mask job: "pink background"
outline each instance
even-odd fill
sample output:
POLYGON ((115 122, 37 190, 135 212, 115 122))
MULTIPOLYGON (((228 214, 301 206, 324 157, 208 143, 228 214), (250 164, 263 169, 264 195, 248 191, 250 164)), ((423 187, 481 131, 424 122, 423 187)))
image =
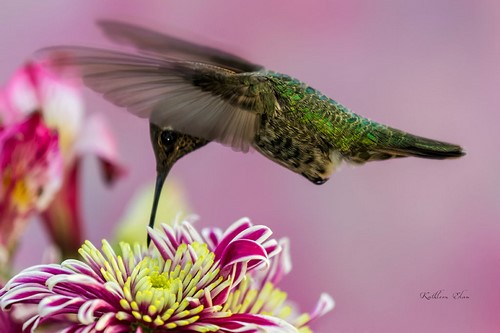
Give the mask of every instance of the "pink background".
MULTIPOLYGON (((383 0, 307 1, 81 1, 3 1, 0 6, 1 42, 0 82, 4 82, 37 48, 57 44, 72 44, 113 47, 99 32, 93 23, 96 18, 113 18, 140 24, 221 47, 267 67, 299 78, 357 112, 372 119, 418 134, 461 144, 469 153, 464 159, 442 162, 414 159, 374 163, 358 168, 345 166, 324 186, 317 186, 254 153, 243 155, 214 143, 183 159, 174 168, 171 175, 184 185, 195 210, 202 218, 200 225, 226 225, 242 216, 250 216, 255 223, 269 225, 278 237, 291 237, 294 269, 281 286, 305 309, 311 308, 322 290, 330 293, 336 301, 336 309, 315 325, 316 332, 362 333, 369 332, 500 332, 500 140, 498 135, 500 128, 500 3, 496 1, 436 0, 410 1, 383 0), (464 290, 469 300, 422 300, 419 293, 440 290, 449 295, 464 290)), ((91 112, 104 112, 112 122, 123 161, 129 169, 129 177, 109 191, 101 184, 94 159, 85 160, 84 206, 89 239, 95 241, 108 236, 137 187, 154 179, 154 164, 145 121, 136 118, 102 100, 100 96, 85 90, 87 109, 91 112)), ((40 228, 34 222, 26 235, 20 254, 20 266, 36 263, 47 240, 39 236, 40 228)))

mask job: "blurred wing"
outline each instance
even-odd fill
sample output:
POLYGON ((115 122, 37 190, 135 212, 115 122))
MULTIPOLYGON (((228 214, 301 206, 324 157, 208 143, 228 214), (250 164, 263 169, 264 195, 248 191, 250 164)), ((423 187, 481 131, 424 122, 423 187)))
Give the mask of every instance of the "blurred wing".
POLYGON ((106 99, 119 106, 125 107, 132 113, 142 117, 148 117, 150 121, 161 127, 169 127, 182 133, 209 140, 214 140, 240 151, 248 151, 259 125, 259 115, 265 112, 270 112, 274 106, 275 100, 272 90, 264 77, 256 75, 238 74, 223 68, 205 64, 161 58, 148 57, 97 49, 81 47, 52 47, 41 51, 65 56, 56 60, 58 65, 75 67, 80 70, 85 84, 92 89, 102 94, 106 99))
POLYGON ((257 71, 263 69, 261 66, 251 63, 244 59, 234 55, 207 46, 199 45, 137 26, 116 21, 102 20, 97 22, 98 26, 102 29, 106 36, 117 43, 123 43, 131 45, 135 47, 139 50, 153 52, 169 57, 177 58, 197 62, 208 63, 231 70, 237 73, 257 71))

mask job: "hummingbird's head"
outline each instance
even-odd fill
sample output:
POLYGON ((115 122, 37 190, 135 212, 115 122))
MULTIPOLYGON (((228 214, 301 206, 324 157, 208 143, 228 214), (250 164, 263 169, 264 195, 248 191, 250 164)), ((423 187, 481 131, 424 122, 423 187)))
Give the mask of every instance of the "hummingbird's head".
POLYGON ((162 128, 154 124, 150 123, 150 136, 156 160, 156 168, 158 173, 163 173, 165 177, 176 162, 178 160, 185 155, 201 147, 209 142, 207 140, 195 137, 166 128, 162 128))
MULTIPOLYGON (((162 128, 154 124, 150 123, 150 136, 156 160, 156 172, 157 170, 155 189, 149 225, 152 229, 154 226, 156 212, 163 184, 170 170, 177 160, 187 154, 208 143, 209 141, 178 132, 167 128, 162 128)), ((148 233, 147 243, 148 247, 151 240, 148 233)))

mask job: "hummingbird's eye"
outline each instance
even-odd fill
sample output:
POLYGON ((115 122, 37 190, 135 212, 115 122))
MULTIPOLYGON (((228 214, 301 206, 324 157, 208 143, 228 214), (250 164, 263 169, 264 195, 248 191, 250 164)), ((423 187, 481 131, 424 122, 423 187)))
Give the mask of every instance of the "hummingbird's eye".
POLYGON ((161 133, 160 140, 161 138, 161 143, 166 146, 174 144, 177 139, 177 133, 170 131, 164 131, 161 133))

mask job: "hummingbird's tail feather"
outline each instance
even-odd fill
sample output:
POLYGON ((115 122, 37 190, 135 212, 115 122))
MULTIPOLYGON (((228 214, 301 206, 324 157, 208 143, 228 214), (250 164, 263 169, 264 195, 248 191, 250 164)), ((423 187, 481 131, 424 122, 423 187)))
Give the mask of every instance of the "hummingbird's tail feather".
POLYGON ((397 146, 382 147, 380 150, 386 153, 393 155, 393 157, 407 157, 411 156, 416 157, 432 159, 442 159, 457 158, 466 154, 460 146, 439 141, 418 137, 414 137, 414 140, 409 140, 409 142, 405 142, 397 146))
POLYGON ((458 145, 413 135, 393 128, 378 128, 375 130, 371 130, 366 136, 364 148, 359 150, 351 160, 356 163, 362 163, 370 161, 404 157, 415 157, 431 159, 446 159, 457 158, 465 155, 463 148, 458 145))

